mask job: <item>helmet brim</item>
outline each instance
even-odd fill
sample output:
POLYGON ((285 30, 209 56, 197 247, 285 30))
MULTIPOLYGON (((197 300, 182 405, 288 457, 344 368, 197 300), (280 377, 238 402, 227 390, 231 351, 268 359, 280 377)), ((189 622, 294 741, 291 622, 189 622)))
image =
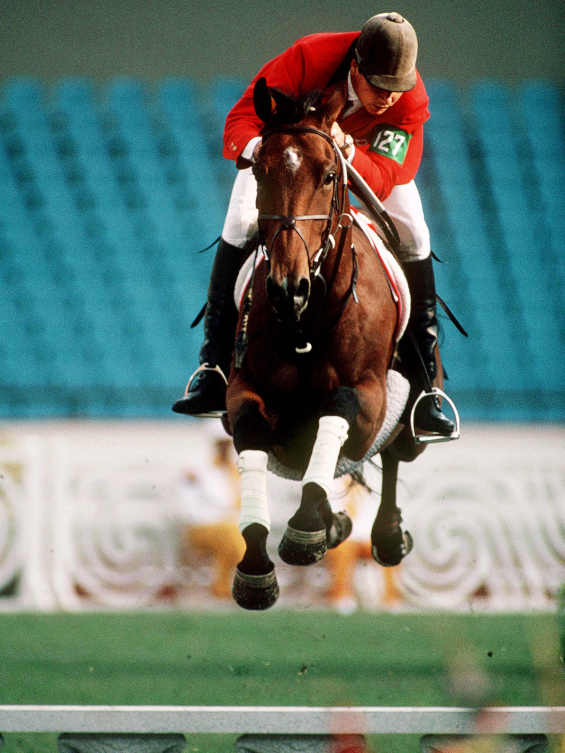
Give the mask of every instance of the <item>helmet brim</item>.
POLYGON ((417 75, 415 70, 403 76, 396 76, 372 74, 365 72, 360 65, 358 69, 370 85, 383 90, 391 92, 404 92, 412 90, 416 86, 417 80, 417 75))

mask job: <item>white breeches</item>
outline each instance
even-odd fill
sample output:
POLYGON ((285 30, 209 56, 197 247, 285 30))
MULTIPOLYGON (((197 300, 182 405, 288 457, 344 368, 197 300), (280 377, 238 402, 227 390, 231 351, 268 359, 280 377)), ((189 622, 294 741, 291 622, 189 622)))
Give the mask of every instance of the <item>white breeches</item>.
MULTIPOLYGON (((401 261, 414 261, 426 258, 430 255, 430 234, 424 218, 421 200, 415 182, 411 180, 408 184, 395 186, 390 195, 383 203, 398 230, 402 244, 401 249, 401 261)), ((223 239, 228 243, 239 248, 243 247, 257 230, 257 215, 256 200, 257 186, 251 168, 239 171, 234 182, 229 205, 222 234, 223 239)))

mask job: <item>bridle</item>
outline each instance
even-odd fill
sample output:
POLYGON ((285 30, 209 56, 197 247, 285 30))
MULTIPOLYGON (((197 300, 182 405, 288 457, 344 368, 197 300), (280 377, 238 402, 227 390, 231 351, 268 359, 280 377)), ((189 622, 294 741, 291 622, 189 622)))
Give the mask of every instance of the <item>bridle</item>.
POLYGON ((311 279, 319 275, 324 260, 331 248, 335 248, 336 243, 332 229, 334 218, 338 217, 336 230, 343 228, 347 231, 353 221, 350 214, 341 212, 345 204, 347 192, 347 164, 341 152, 331 137, 323 131, 312 127, 293 125, 284 125, 268 130, 262 137, 263 144, 274 133, 312 133, 325 139, 332 147, 341 175, 336 176, 330 207, 328 214, 318 214, 294 216, 258 214, 260 243, 268 266, 270 266, 271 251, 277 238, 282 231, 289 230, 297 232, 303 243, 306 251, 311 279), (327 225, 324 231, 320 248, 315 254, 311 255, 307 242, 297 223, 304 221, 326 221, 327 225), (265 240, 265 236, 261 226, 262 220, 275 220, 280 222, 268 249, 265 240))
MULTIPOLYGON (((241 329, 236 340, 234 365, 240 369, 247 345, 247 328, 250 313, 257 255, 262 249, 268 269, 270 266, 271 249, 278 235, 284 230, 295 230, 303 242, 308 259, 309 272, 311 281, 316 278, 321 279, 327 296, 336 278, 348 231, 354 222, 351 215, 342 211, 347 198, 347 164, 339 149, 331 137, 323 131, 312 127, 293 125, 283 125, 269 130, 262 135, 263 142, 275 133, 312 133, 325 139, 332 147, 337 163, 341 169, 341 176, 336 176, 329 213, 325 214, 291 216, 258 214, 259 234, 259 242, 256 248, 251 278, 243 305, 243 317, 241 329), (312 257, 305 238, 296 222, 313 221, 327 221, 320 248, 312 257), (332 228, 336 215, 338 219, 335 232, 339 229, 345 230, 340 235, 339 246, 328 286, 320 273, 322 265, 330 249, 336 246, 332 228), (274 220, 280 223, 268 249, 261 226, 261 220, 274 220), (342 193, 340 197, 340 184, 342 193)), ((336 325, 351 295, 357 301, 355 286, 358 269, 353 246, 352 245, 353 268, 350 286, 330 324, 330 328, 336 325)), ((294 329, 295 351, 300 354, 310 353, 312 346, 306 339, 300 325, 294 329)))

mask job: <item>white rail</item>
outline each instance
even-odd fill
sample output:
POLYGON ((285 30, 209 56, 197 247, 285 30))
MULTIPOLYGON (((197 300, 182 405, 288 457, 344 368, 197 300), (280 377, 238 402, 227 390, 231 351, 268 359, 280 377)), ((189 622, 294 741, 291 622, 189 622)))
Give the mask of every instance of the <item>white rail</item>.
POLYGON ((83 706, 1 705, 0 710, 0 732, 53 732, 109 734, 114 733, 145 734, 190 733, 309 734, 377 734, 381 733, 424 734, 554 734, 565 733, 565 707, 492 707, 481 709, 442 707, 294 707, 258 706, 254 707, 166 706, 83 706))

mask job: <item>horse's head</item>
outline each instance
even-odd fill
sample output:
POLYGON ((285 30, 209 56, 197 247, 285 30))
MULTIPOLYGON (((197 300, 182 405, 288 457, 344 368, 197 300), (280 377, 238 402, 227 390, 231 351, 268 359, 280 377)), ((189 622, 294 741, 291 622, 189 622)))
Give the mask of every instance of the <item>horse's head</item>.
POLYGON ((293 100, 267 87, 265 79, 260 79, 255 86, 254 101, 257 114, 265 124, 261 149, 253 170, 258 185, 257 200, 260 235, 265 248, 269 266, 267 285, 268 296, 279 318, 292 323, 297 322, 307 307, 312 281, 334 241, 333 236, 346 202, 346 190, 343 184, 340 154, 329 135, 331 126, 344 104, 345 94, 340 88, 322 105, 319 93, 309 94, 299 100, 293 100))

